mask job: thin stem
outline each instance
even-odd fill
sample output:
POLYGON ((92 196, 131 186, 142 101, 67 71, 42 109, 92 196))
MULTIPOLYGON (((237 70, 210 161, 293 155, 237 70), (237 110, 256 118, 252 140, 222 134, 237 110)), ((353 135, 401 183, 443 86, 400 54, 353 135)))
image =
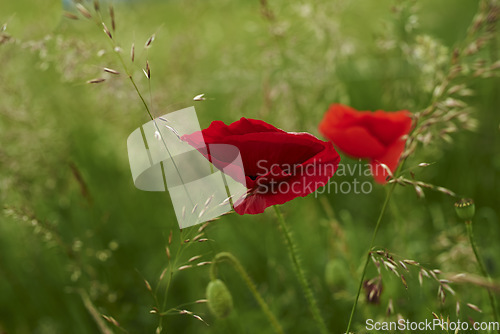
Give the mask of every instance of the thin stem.
POLYGON ((166 287, 165 287, 163 303, 160 314, 160 328, 159 332, 161 333, 163 329, 166 325, 167 317, 164 315, 167 313, 166 309, 168 297, 169 290, 172 282, 175 271, 178 267, 178 260, 182 255, 185 250, 188 249, 192 242, 184 243, 183 241, 187 237, 189 237, 189 231, 187 235, 184 235, 184 230, 181 230, 181 232, 179 235, 179 246, 176 251, 175 255, 173 257, 173 261, 169 261, 168 268, 168 273, 166 287))
POLYGON ((324 320, 322 317, 315 298, 311 288, 306 277, 305 272, 300 262, 298 253, 296 245, 292 237, 291 232, 285 221, 283 216, 278 206, 273 206, 275 211, 282 231, 285 239, 288 250, 290 256, 298 279, 301 285, 306 298, 309 305, 310 312, 311 312, 320 330, 320 332, 324 334, 329 333, 324 320))
POLYGON ((363 269, 358 288, 356 297, 351 312, 349 320, 346 331, 347 334, 349 334, 350 329, 360 295, 370 258, 370 254, 374 245, 374 242, 378 232, 383 216, 385 212, 391 196, 394 190, 396 183, 393 183, 389 189, 386 196, 385 200, 378 218, 376 224, 367 254, 365 263, 363 269))
MULTIPOLYGON (((158 133, 162 133, 161 132, 158 125, 152 113, 150 108, 143 95, 139 89, 131 73, 126 64, 122 55, 118 50, 118 46, 115 40, 112 38, 107 38, 107 39, 118 58, 126 74, 143 104, 148 115, 152 121, 158 133)), ((182 183, 187 196, 194 207, 194 203, 189 193, 183 180, 183 178, 177 165, 171 154, 163 136, 160 136, 163 144, 169 157, 172 162, 175 169, 182 183)), ((148 84, 150 96, 150 102, 152 106, 151 80, 148 74, 148 84)), ((104 24, 103 18, 99 12, 98 15, 99 23, 104 24)), ((168 189, 167 185, 165 183, 165 189, 168 189)), ((105 33, 107 37, 109 36, 105 33)))
MULTIPOLYGON (((476 259, 479 268, 482 275, 491 283, 492 279, 488 273, 480 256, 476 245, 473 233, 472 221, 468 220, 466 223, 467 233, 469 238, 470 244, 476 259)), ((496 305, 495 298, 491 290, 492 289, 487 288, 487 290, 492 310, 494 320, 497 324, 498 322, 497 308, 496 305)), ((500 334, 500 328, 497 332, 500 334)))
POLYGON ((92 302, 87 292, 83 289, 79 289, 78 291, 85 307, 88 311, 92 317, 96 324, 99 329, 100 334, 112 334, 113 332, 107 325, 105 321, 103 319, 100 312, 98 310, 92 302))
POLYGON ((226 252, 221 252, 216 255, 213 260, 210 269, 210 276, 211 280, 215 280, 217 277, 216 272, 218 263, 224 261, 228 261, 238 273, 245 283, 259 304, 262 310, 268 319, 272 326, 275 332, 279 334, 285 334, 280 324, 272 312, 267 304, 258 291, 255 285, 246 271, 237 258, 230 253, 226 252))

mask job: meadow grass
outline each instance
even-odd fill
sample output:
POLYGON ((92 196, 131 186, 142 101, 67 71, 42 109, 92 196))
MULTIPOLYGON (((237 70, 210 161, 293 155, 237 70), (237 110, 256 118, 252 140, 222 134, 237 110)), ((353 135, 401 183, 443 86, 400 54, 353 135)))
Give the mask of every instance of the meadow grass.
MULTIPOLYGON (((398 316, 416 321, 442 316, 460 320, 493 321, 489 299, 467 236, 466 226, 454 213, 455 198, 419 184, 426 196, 421 198, 407 167, 415 174, 415 179, 475 200, 474 235, 487 272, 498 287, 499 275, 500 192, 498 31, 494 30, 499 9, 483 8, 482 24, 474 31, 477 10, 496 1, 413 1, 409 0, 297 2, 277 1, 127 1, 114 4, 115 31, 112 27, 108 3, 99 4, 104 22, 154 117, 194 104, 203 129, 216 119, 231 122, 243 117, 259 118, 288 131, 306 131, 319 136, 317 126, 330 103, 341 102, 359 109, 409 110, 423 114, 420 124, 432 118, 436 123, 415 136, 417 144, 404 165, 406 187, 397 184, 374 243, 373 261, 368 262, 366 280, 382 277, 383 289, 377 304, 368 302, 363 289, 350 330, 365 333, 365 319, 396 320, 398 316), (458 273, 469 273, 471 278, 446 284, 458 273), (474 44, 489 34, 491 38, 475 51, 474 44), (193 102, 193 97, 204 92, 207 101, 193 102), (407 263, 407 272, 398 261, 415 260, 419 265, 407 263), (150 81, 144 76, 146 60, 150 67, 150 81), (464 115, 446 121, 451 111, 464 115), (455 47, 463 51, 453 64, 455 47), (455 77, 450 77, 456 64, 462 65, 455 77), (155 39, 148 48, 143 47, 154 33, 155 39), (129 57, 134 42, 134 63, 129 57), (397 274, 390 267, 395 260, 397 274)), ((230 266, 220 266, 217 273, 232 294, 234 309, 227 319, 215 319, 204 302, 210 265, 194 265, 210 261, 220 252, 229 252, 237 258, 286 333, 310 333, 316 330, 271 209, 257 216, 225 215, 198 233, 199 225, 180 232, 168 193, 141 192, 134 187, 129 169, 126 140, 131 132, 150 118, 100 25, 73 10, 78 19, 62 18, 49 30, 35 35, 52 20, 44 14, 11 17, 0 10, 0 25, 8 23, 0 35, 0 257, 0 333, 155 333, 160 326, 163 333, 273 333, 272 328, 254 296, 230 266), (184 242, 203 233, 204 242, 184 242), (107 79, 100 83, 85 83, 98 78, 107 79)), ((332 192, 298 199, 281 207, 299 249, 306 274, 330 333, 345 332, 370 240, 387 191, 375 183, 370 194, 332 192)), ((374 182, 366 175, 345 175, 332 178, 335 182, 374 182)), ((93 2, 83 0, 82 5, 95 18, 93 2)), ((353 167, 361 162, 343 156, 343 163, 353 167)))

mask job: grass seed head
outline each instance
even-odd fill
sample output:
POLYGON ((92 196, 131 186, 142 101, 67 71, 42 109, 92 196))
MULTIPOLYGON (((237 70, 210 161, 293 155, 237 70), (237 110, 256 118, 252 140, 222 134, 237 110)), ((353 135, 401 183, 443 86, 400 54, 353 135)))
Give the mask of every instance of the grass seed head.
POLYGON ((201 226, 198 230, 197 232, 199 233, 203 231, 208 227, 209 223, 210 222, 207 222, 201 226))
POLYGON ((93 18, 92 17, 91 13, 82 5, 79 3, 78 3, 75 5, 78 11, 85 17, 89 19, 93 18))
POLYGON ((146 280, 144 280, 146 287, 148 290, 149 291, 151 292, 152 290, 150 283, 146 280))
POLYGON ((387 316, 389 316, 394 313, 394 310, 392 298, 390 299, 389 300, 388 305, 386 313, 387 316))
MULTIPOLYGON (((67 18, 74 20, 78 20, 79 18, 78 16, 72 13, 68 12, 64 12, 63 16, 64 15, 67 18)), ((3 25, 1 30, 0 28, 0 31, 4 31, 3 27, 3 25)))
POLYGON ((114 39, 113 38, 111 33, 104 22, 102 22, 103 30, 110 39, 114 39))
POLYGON ((196 255, 198 256, 194 256, 189 259, 188 262, 192 262, 197 260, 203 256, 200 255, 196 255))
POLYGON ((146 66, 147 78, 150 79, 151 77, 151 71, 149 63, 149 61, 146 61, 146 66))
POLYGON ((116 319, 115 319, 111 316, 101 315, 103 319, 104 319, 108 322, 117 327, 120 327, 120 325, 116 319))
POLYGON ((95 84, 104 82, 107 79, 101 78, 95 78, 97 79, 92 79, 88 81, 86 82, 90 84, 95 84))
POLYGON ((383 287, 381 275, 376 277, 370 280, 366 280, 363 284, 363 288, 365 289, 367 302, 373 304, 379 304, 380 302, 381 295, 383 291, 383 287))
POLYGON ((114 9, 112 5, 110 5, 109 8, 109 12, 111 20, 111 24, 113 32, 115 32, 116 28, 116 24, 115 17, 114 9))
POLYGON ((145 48, 149 48, 155 39, 155 34, 153 34, 147 41, 145 44, 145 48))
POLYGON ((205 262, 201 262, 197 264, 198 267, 208 265, 212 263, 211 261, 203 261, 205 262))
POLYGON ((207 99, 203 96, 206 94, 200 94, 196 96, 193 99, 193 101, 203 101, 207 99))
POLYGON ((473 310, 477 312, 482 313, 483 311, 477 306, 473 304, 469 303, 466 304, 466 305, 473 310))
POLYGON ((106 72, 116 75, 118 75, 121 73, 113 69, 109 68, 104 67, 106 68, 102 69, 106 72))

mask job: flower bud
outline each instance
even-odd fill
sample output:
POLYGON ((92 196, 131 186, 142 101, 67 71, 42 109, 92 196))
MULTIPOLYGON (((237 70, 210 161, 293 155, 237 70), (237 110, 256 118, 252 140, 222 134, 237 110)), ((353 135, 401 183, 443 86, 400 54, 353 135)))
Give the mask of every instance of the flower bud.
POLYGON ((206 292, 207 299, 209 308, 214 315, 218 318, 224 318, 228 316, 231 312, 233 308, 233 303, 232 296, 223 281, 216 279, 210 282, 207 287, 206 292))
POLYGON ((455 203, 455 209, 457 214, 461 219, 466 220, 471 220, 473 217, 475 213, 475 207, 474 203, 472 199, 461 199, 461 200, 455 203))

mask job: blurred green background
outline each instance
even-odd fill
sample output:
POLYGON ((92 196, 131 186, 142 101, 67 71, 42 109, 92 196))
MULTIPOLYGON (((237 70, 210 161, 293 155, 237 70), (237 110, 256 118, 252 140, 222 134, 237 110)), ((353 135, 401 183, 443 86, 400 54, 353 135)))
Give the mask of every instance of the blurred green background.
MULTIPOLYGON (((169 263, 165 251, 171 230, 175 238, 170 250, 178 250, 181 237, 168 193, 141 192, 134 187, 129 168, 126 144, 127 136, 149 118, 101 28, 67 4, 66 10, 79 17, 78 21, 62 16, 62 6, 59 2, 23 1, 13 5, 4 1, 0 6, 0 24, 8 23, 0 38, 0 270, 0 333, 89 333, 104 332, 155 333, 159 317, 150 313, 157 297, 163 303, 165 286, 150 294, 143 280, 148 280, 155 290, 159 276, 169 263), (104 320, 100 314, 116 318, 123 330, 104 320), (102 71, 103 66, 123 72, 118 77, 102 71), (85 84, 89 80, 102 77, 108 79, 102 84, 85 84)), ((362 110, 422 110, 432 102, 432 92, 448 71, 453 48, 462 45, 480 2, 471 0, 287 1, 120 1, 114 5, 117 30, 113 33, 126 63, 157 116, 194 104, 203 129, 216 119, 231 123, 241 117, 260 118, 288 131, 307 131, 319 136, 317 126, 330 103, 345 103, 362 110), (151 87, 142 73, 147 58, 151 67, 151 87), (128 61, 131 44, 135 43, 135 63, 128 61), (205 93, 208 101, 192 102, 193 96, 205 93), (143 45, 153 33, 156 39, 147 51, 143 45)), ((424 169, 414 169, 417 179, 451 189, 462 196, 474 198, 477 210, 475 224, 477 241, 492 277, 499 278, 500 186, 500 81, 497 73, 488 78, 472 75, 476 62, 488 66, 498 61, 498 33, 488 45, 463 63, 471 69, 458 80, 476 93, 463 99, 473 110, 470 117, 478 121, 476 131, 459 130, 452 134, 453 143, 436 138, 427 145, 420 145, 407 162, 407 168, 422 162, 435 163, 424 169)), ((345 331, 360 275, 361 264, 385 195, 385 188, 374 183, 371 194, 333 193, 296 199, 281 208, 292 228, 323 316, 333 334, 345 331), (328 268, 335 268, 334 275, 325 274, 328 268)), ((198 254, 207 262, 219 251, 229 251, 240 259, 287 333, 311 333, 316 331, 288 257, 271 209, 257 216, 225 215, 205 230, 210 241, 189 247, 180 263, 198 254)), ((446 273, 476 272, 475 261, 466 241, 465 226, 455 216, 452 197, 426 190, 426 197, 419 200, 411 186, 397 188, 376 243, 380 248, 446 273)), ((462 303, 461 320, 492 321, 486 292, 478 286, 453 285, 458 294, 441 305, 436 297, 437 285, 429 279, 420 288, 415 270, 407 274, 408 290, 394 274, 383 270, 384 291, 379 305, 368 304, 362 295, 352 330, 363 333, 365 319, 396 319, 396 313, 414 321, 432 319, 432 312, 455 318, 455 300, 462 303), (385 318, 388 300, 393 299, 395 313, 385 318), (474 303, 485 311, 481 314, 465 307, 465 303, 474 303)), ((219 273, 233 295, 235 309, 227 319, 214 319, 205 303, 185 307, 201 316, 210 326, 187 315, 172 315, 164 321, 164 333, 272 333, 271 328, 247 288, 231 267, 222 265, 219 273)), ((168 292, 167 307, 203 299, 209 279, 207 266, 176 272, 168 292)), ((374 182, 367 176, 334 176, 335 182, 374 182)), ((101 3, 104 21, 111 27, 107 3, 101 3)), ((92 2, 81 2, 95 16, 92 2)), ((343 156, 343 164, 361 164, 343 156)), ((367 278, 377 276, 372 264, 367 278)))

